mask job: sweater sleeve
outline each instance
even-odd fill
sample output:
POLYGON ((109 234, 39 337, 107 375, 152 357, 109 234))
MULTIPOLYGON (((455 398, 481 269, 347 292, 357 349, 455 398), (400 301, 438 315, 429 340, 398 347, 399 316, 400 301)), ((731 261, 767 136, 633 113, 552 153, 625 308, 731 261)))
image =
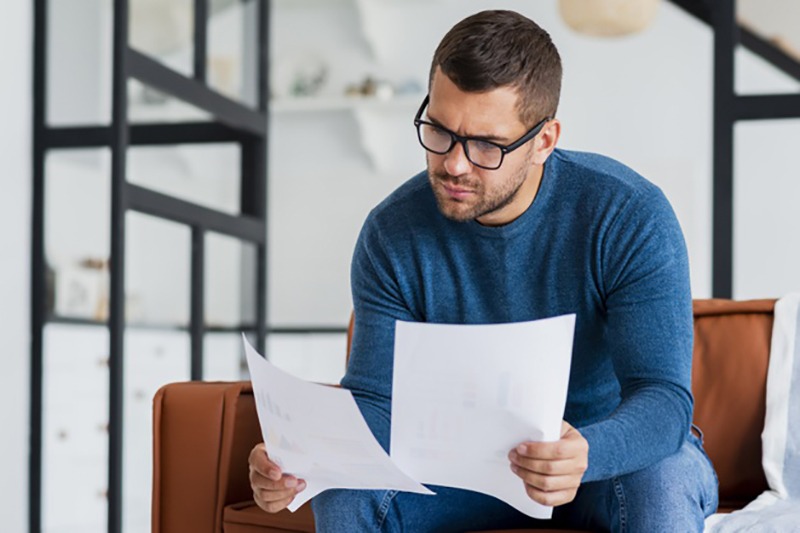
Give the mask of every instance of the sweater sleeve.
POLYGON ((654 188, 635 194, 615 216, 599 246, 602 281, 604 285, 605 305, 604 341, 609 351, 620 387, 620 403, 615 411, 605 419, 579 429, 589 444, 589 465, 583 478, 585 482, 605 479, 642 469, 677 451, 687 435, 692 418, 691 369, 693 328, 687 252, 679 224, 668 202, 661 192, 654 188))
POLYGON ((355 318, 348 369, 340 384, 351 391, 367 423, 382 446, 387 450, 389 445, 395 320, 412 321, 416 320, 404 299, 388 248, 384 246, 376 217, 372 212, 363 226, 356 245, 351 265, 351 286, 355 318))

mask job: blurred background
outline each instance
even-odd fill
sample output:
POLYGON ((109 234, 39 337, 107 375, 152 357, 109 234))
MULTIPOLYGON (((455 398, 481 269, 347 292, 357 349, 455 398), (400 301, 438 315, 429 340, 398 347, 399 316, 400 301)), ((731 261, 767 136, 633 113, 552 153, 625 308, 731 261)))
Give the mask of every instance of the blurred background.
MULTIPOLYGON (((344 374, 345 332, 350 313, 349 261, 360 227, 370 208, 425 165, 411 119, 425 94, 431 55, 444 33, 462 17, 488 7, 515 9, 550 31, 564 62, 561 148, 601 152, 630 166, 665 190, 681 223, 689 250, 694 298, 712 297, 712 171, 714 104, 714 34, 710 26, 670 1, 612 2, 608 12, 580 1, 376 0, 272 0, 269 4, 267 94, 259 94, 257 0, 208 0, 207 9, 206 83, 210 89, 247 108, 268 101, 266 175, 266 212, 266 357, 303 379, 334 383, 344 374)), ((0 20, 0 162, 0 331, 4 348, 0 363, 0 530, 28 532, 31 413, 31 282, 36 274, 47 278, 47 313, 41 336, 41 528, 52 533, 108 531, 109 386, 109 279, 112 155, 109 147, 76 147, 48 150, 44 158, 43 237, 46 272, 34 272, 31 256, 33 205, 34 11, 30 2, 5 2, 0 20)), ((151 398, 161 384, 191 378, 192 229, 184 224, 135 211, 125 214, 125 315, 122 452, 122 531, 150 531, 151 398)), ((733 246, 731 295, 738 299, 776 297, 799 288, 800 172, 794 158, 800 144, 799 118, 737 122, 733 138, 733 246)), ((56 129, 112 125, 113 4, 111 0, 48 0, 45 124, 56 129)), ((258 306, 257 245, 209 230, 203 234, 203 380, 245 380, 240 332, 254 333, 258 306)), ((242 148, 234 142, 129 147, 125 171, 127 182, 232 216, 240 216, 242 148)), ((738 0, 737 22, 789 59, 782 70, 741 45, 736 51, 733 81, 737 95, 800 93, 800 3, 789 0, 738 0)), ((129 45, 185 77, 192 77, 194 63, 194 0, 129 0, 129 45)), ((127 83, 127 120, 132 124, 205 122, 210 114, 136 80, 127 83)))

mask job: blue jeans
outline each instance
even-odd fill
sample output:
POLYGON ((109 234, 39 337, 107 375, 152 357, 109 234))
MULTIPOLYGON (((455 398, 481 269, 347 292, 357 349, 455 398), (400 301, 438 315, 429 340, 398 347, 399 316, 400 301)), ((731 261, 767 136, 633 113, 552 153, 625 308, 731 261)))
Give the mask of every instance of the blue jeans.
POLYGON ((584 529, 596 531, 633 532, 685 532, 702 531, 704 518, 715 512, 718 502, 718 484, 715 472, 702 447, 701 439, 691 433, 678 452, 647 468, 611 479, 582 484, 573 502, 555 508, 551 520, 532 519, 493 497, 469 491, 444 487, 430 486, 437 496, 428 496, 396 491, 330 490, 315 497, 312 502, 318 532, 454 532, 487 529, 540 528, 584 529))

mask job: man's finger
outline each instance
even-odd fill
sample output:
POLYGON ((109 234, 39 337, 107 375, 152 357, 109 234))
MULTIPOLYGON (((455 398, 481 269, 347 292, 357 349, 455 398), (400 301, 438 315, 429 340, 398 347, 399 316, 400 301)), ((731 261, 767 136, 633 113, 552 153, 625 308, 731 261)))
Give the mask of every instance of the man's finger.
POLYGON ((258 489, 254 491, 255 495, 262 501, 266 503, 280 501, 284 500, 288 498, 293 498, 298 493, 305 489, 306 485, 304 481, 300 480, 297 484, 289 488, 284 488, 280 490, 264 489, 258 489))
POLYGON ((554 507, 571 502, 575 498, 577 491, 575 490, 569 490, 546 492, 526 484, 525 487, 527 493, 529 497, 540 504, 554 507))
POLYGON ((569 426, 559 441, 551 442, 528 442, 522 443, 516 447, 515 451, 522 456, 534 459, 555 460, 564 460, 576 457, 584 457, 588 456, 588 443, 578 431, 569 426))
POLYGON ((581 447, 579 443, 575 441, 562 440, 552 442, 529 442, 523 443, 517 446, 514 451, 521 456, 532 459, 549 460, 567 460, 577 456, 581 453, 581 447))
POLYGON ((511 463, 525 470, 544 475, 569 475, 582 474, 586 469, 586 463, 579 459, 550 460, 534 459, 522 456, 513 451, 508 456, 511 463))
POLYGON ((512 465, 511 468, 513 472, 523 480, 526 484, 544 492, 550 492, 568 490, 576 490, 580 484, 580 476, 572 475, 544 475, 529 471, 512 465))
POLYGON ((276 481, 281 479, 282 472, 279 466, 269 459, 264 443, 260 443, 251 450, 249 458, 249 463, 251 467, 262 475, 276 481))
POLYGON ((283 474, 278 466, 273 463, 266 463, 250 462, 250 468, 251 472, 255 472, 265 478, 275 481, 281 480, 283 474))
POLYGON ((291 475, 283 475, 277 480, 271 477, 267 477, 255 470, 251 468, 249 477, 252 488, 256 488, 270 490, 281 490, 289 488, 293 489, 305 481, 303 480, 291 475))
POLYGON ((288 488, 285 479, 289 478, 285 476, 277 480, 265 476, 256 470, 251 468, 249 475, 250 484, 254 488, 273 490, 280 490, 286 488, 288 488))
POLYGON ((288 497, 281 500, 268 502, 260 501, 256 498, 256 502, 259 507, 265 511, 271 513, 275 513, 280 511, 286 508, 294 499, 294 494, 288 497))
POLYGON ((294 489, 286 489, 282 490, 260 490, 254 491, 255 499, 263 503, 267 503, 267 504, 284 500, 288 498, 293 498, 296 493, 294 489))

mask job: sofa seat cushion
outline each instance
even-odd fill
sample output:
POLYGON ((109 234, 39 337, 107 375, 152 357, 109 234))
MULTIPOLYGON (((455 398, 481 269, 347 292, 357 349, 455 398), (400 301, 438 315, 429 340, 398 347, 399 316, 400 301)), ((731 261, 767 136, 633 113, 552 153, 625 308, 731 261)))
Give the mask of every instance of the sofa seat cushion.
POLYGON ((305 504, 294 513, 285 510, 274 514, 267 513, 261 509, 252 500, 229 505, 224 508, 223 519, 223 532, 228 533, 305 532, 314 533, 313 515, 310 504, 305 504))
MULTIPOLYGON (((269 514, 257 507, 252 500, 226 506, 224 510, 223 529, 224 533, 264 533, 269 532, 273 533, 298 532, 314 532, 313 515, 309 504, 304 505, 293 514, 286 510, 276 514, 269 514)), ((574 530, 531 529, 532 530, 496 530, 481 533, 523 533, 527 532, 536 533, 582 533, 574 530)))

